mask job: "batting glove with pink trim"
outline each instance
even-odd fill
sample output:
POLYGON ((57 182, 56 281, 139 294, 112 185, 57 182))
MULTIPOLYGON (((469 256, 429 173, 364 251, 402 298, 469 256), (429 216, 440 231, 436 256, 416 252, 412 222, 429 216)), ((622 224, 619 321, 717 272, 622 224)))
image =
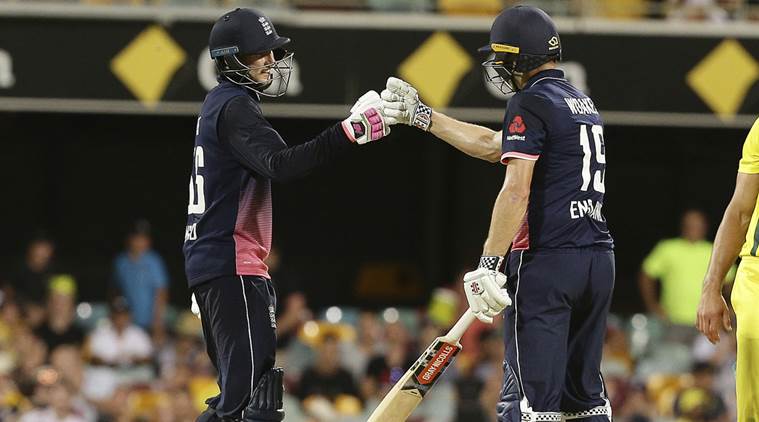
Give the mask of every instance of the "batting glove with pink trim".
POLYGON ((378 140, 390 133, 390 128, 386 121, 382 111, 382 101, 379 95, 376 91, 371 90, 361 96, 351 109, 351 115, 342 122, 342 127, 348 138, 353 142, 360 144, 378 140))

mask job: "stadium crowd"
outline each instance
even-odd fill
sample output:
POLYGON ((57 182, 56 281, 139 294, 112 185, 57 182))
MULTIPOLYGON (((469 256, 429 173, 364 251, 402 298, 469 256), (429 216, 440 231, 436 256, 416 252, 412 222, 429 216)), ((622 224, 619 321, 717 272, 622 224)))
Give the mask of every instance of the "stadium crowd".
MULTIPOLYGON (((759 0, 537 0, 530 3, 540 7, 555 16, 618 18, 629 19, 643 18, 721 22, 739 19, 747 19, 754 20, 759 18, 759 0)), ((60 2, 74 4, 99 5, 131 5, 233 7, 261 7, 281 9, 316 10, 362 10, 396 12, 429 12, 453 15, 494 15, 504 8, 522 2, 518 0, 34 0, 40 2, 60 2)), ((6 2, 18 2, 21 0, 2 0, 6 2)))
MULTIPOLYGON (((111 291, 102 303, 78 302, 76 279, 55 267, 55 243, 46 237, 32 240, 17 271, 6 274, 0 296, 0 420, 11 422, 58 422, 131 421, 190 422, 205 408, 204 400, 218 392, 213 368, 205 352, 200 321, 182 306, 176 308, 166 304, 166 293, 170 284, 160 256, 152 250, 149 226, 140 222, 127 238, 127 249, 114 259, 111 291)), ((278 316, 278 365, 286 367, 286 412, 288 421, 363 421, 391 387, 429 343, 451 326, 467 303, 457 283, 433 291, 426 308, 373 310, 332 307, 314 312, 289 270, 281 267, 276 249, 268 260, 280 294, 278 316)), ((704 253, 705 220, 692 210, 684 215, 682 238, 662 241, 643 264, 642 289, 651 313, 609 319, 602 367, 615 418, 622 421, 734 421, 734 391, 735 339, 730 333, 715 347, 696 334, 688 320, 673 318, 665 296, 660 306, 649 285, 652 279, 661 280, 665 291, 673 278, 661 270, 674 253, 691 253, 690 269, 704 253)), ((411 421, 492 421, 501 383, 503 354, 502 326, 476 323, 462 340, 464 350, 415 413, 411 421)), ((700 290, 700 280, 695 279, 689 288, 700 290)), ((680 297, 689 296, 679 284, 680 297)))

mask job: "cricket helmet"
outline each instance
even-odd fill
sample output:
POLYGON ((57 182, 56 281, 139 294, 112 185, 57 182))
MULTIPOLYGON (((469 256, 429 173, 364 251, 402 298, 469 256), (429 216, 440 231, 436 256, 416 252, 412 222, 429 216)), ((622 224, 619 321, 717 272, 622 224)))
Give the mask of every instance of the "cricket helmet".
POLYGON ((209 37, 209 49, 211 58, 215 61, 218 72, 223 77, 234 83, 245 87, 262 95, 273 97, 277 97, 285 94, 292 70, 293 53, 287 51, 283 48, 290 42, 289 38, 279 36, 270 19, 258 11, 248 8, 238 8, 221 16, 214 24, 209 37), (260 66, 249 66, 245 64, 243 58, 248 55, 265 54, 273 51, 275 62, 260 66), (262 82, 256 81, 251 75, 251 71, 259 72, 263 70, 269 73, 269 80, 262 82))
POLYGON ((488 80, 504 93, 515 92, 519 89, 514 78, 532 70, 550 61, 560 61, 562 52, 561 41, 555 25, 550 16, 540 9, 530 6, 520 5, 502 11, 496 18, 491 28, 489 44, 477 50, 488 55, 488 59, 481 64, 485 67, 488 80))

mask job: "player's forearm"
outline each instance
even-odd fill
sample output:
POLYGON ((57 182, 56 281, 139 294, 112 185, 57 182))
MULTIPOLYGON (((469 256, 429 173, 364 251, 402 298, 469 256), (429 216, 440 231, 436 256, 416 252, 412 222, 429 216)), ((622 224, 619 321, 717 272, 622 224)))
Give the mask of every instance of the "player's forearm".
POLYGON ((470 156, 492 162, 496 162, 500 160, 501 146, 499 141, 496 136, 496 131, 485 127, 464 122, 457 120, 438 112, 433 111, 431 119, 432 123, 429 130, 432 134, 461 151, 470 156))
POLYGON ((529 200, 529 190, 517 189, 510 189, 507 184, 499 193, 494 206, 488 237, 484 245, 483 251, 483 255, 488 256, 504 256, 506 253, 514 237, 522 224, 529 200))
POLYGON ((248 97, 241 96, 230 101, 226 106, 218 123, 219 137, 222 142, 228 144, 231 152, 240 164, 250 170, 275 181, 287 181, 304 176, 316 168, 327 163, 353 145, 346 135, 340 124, 333 125, 309 141, 299 145, 288 146, 275 129, 263 118, 257 105, 248 97))
POLYGON ((271 136, 247 137, 230 137, 229 141, 233 153, 243 165, 259 174, 278 182, 285 182, 305 176, 316 168, 326 164, 349 148, 353 145, 347 138, 339 125, 334 125, 324 131, 308 142, 290 147, 285 144, 273 130, 271 136))
POLYGON ((753 211, 754 210, 742 209, 731 201, 726 210, 716 236, 714 245, 709 265, 705 279, 703 289, 715 292, 720 292, 724 280, 729 270, 737 258, 744 242, 753 211))
POLYGON ((347 138, 339 124, 327 129, 308 142, 290 147, 273 154, 268 161, 271 171, 272 179, 284 182, 303 177, 312 171, 329 163, 354 145, 347 138))

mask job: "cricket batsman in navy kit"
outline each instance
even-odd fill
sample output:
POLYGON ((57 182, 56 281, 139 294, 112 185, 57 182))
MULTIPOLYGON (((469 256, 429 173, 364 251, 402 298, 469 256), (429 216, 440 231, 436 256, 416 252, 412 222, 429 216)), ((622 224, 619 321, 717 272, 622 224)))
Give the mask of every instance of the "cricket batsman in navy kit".
POLYGON ((506 356, 504 382, 497 409, 498 421, 557 421, 575 419, 610 421, 611 411, 600 372, 603 341, 615 277, 613 243, 602 212, 606 163, 602 120, 591 99, 571 85, 556 67, 561 58, 561 41, 551 18, 539 8, 519 6, 504 10, 493 23, 489 44, 479 50, 490 55, 483 65, 490 81, 505 93, 516 92, 507 105, 502 132, 458 121, 424 106, 412 85, 391 77, 382 95, 387 123, 405 123, 426 130, 470 156, 507 165, 505 180, 494 205, 489 233, 477 269, 464 275, 464 287, 471 308, 480 320, 487 322, 510 304, 506 316, 506 356), (499 288, 508 279, 506 292, 499 288))
POLYGON ((237 9, 220 17, 212 28, 209 41, 210 55, 216 63, 220 83, 206 96, 197 124, 194 151, 194 165, 190 181, 188 215, 184 246, 186 276, 193 294, 193 307, 199 311, 208 353, 218 372, 219 395, 207 400, 208 408, 197 421, 231 421, 250 422, 283 420, 283 370, 275 367, 275 292, 264 261, 271 247, 272 225, 271 181, 287 181, 303 175, 357 145, 379 139, 390 132, 380 112, 381 101, 378 93, 371 91, 361 97, 345 120, 328 128, 313 139, 300 145, 288 146, 262 115, 260 96, 282 96, 286 91, 292 65, 292 54, 284 50, 290 39, 278 35, 270 19, 251 9, 237 9))

